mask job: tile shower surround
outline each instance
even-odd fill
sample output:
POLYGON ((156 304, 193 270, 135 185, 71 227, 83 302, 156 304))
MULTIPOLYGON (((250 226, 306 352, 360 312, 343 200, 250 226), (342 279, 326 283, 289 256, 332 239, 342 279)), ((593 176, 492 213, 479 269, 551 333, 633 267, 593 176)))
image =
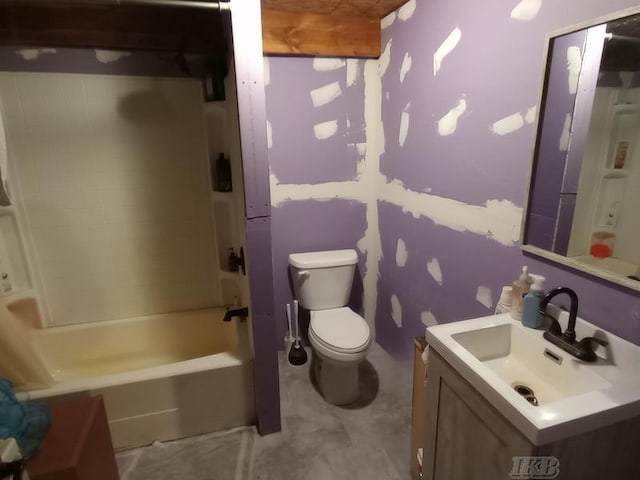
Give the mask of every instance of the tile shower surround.
POLYGON ((200 82, 181 79, 62 74, 1 73, 0 90, 8 125, 8 136, 36 257, 36 265, 43 282, 46 304, 50 310, 50 324, 79 323, 190 309, 219 304, 210 196, 206 172, 207 151, 202 114, 200 82))

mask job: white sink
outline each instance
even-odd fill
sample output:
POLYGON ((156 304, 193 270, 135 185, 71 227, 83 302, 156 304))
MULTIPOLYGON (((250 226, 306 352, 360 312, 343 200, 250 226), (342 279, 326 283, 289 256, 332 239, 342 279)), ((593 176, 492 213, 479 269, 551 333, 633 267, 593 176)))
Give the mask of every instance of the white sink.
MULTIPOLYGON (((578 319, 576 326, 577 337, 596 336, 607 341, 608 347, 597 347, 598 361, 591 363, 580 361, 544 339, 543 331, 526 328, 505 314, 429 327, 427 331, 427 342, 529 439, 534 445, 541 445, 621 421, 640 414, 640 347, 601 330, 588 322, 578 319), (519 385, 528 388, 533 392, 527 396, 517 392, 514 387, 519 385)), ((564 330, 566 326, 567 314, 554 309, 564 330)))

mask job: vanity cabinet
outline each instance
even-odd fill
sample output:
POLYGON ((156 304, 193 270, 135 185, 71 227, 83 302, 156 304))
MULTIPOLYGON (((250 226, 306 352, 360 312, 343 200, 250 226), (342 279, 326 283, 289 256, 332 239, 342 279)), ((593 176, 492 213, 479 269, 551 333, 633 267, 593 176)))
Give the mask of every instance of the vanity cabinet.
POLYGON ((427 373, 426 402, 429 407, 427 411, 423 471, 424 478, 430 480, 490 480, 521 478, 553 478, 570 480, 623 479, 640 478, 640 463, 634 450, 640 443, 640 418, 636 418, 542 446, 535 446, 431 347, 427 373), (559 474, 554 477, 554 459, 537 463, 538 474, 528 475, 533 467, 527 459, 519 460, 513 457, 555 457, 558 461, 559 474))

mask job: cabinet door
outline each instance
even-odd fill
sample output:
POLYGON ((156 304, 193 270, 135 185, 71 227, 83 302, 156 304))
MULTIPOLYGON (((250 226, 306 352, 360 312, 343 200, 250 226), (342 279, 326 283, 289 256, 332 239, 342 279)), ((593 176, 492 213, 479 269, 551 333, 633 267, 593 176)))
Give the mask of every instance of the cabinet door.
POLYGON ((490 480, 509 479, 513 464, 513 457, 533 455, 534 448, 522 434, 518 431, 441 357, 432 348, 429 355, 427 390, 427 412, 424 463, 424 475, 427 480, 490 480))

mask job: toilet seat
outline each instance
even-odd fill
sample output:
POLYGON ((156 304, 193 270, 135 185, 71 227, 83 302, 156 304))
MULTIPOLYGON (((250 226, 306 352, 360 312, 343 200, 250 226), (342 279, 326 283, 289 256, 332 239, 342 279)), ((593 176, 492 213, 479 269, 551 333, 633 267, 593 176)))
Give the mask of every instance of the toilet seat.
POLYGON ((356 354, 366 350, 370 342, 370 332, 369 327, 365 320, 359 315, 346 306, 341 308, 312 311, 310 313, 311 320, 309 327, 309 337, 326 349, 341 354, 356 354))

